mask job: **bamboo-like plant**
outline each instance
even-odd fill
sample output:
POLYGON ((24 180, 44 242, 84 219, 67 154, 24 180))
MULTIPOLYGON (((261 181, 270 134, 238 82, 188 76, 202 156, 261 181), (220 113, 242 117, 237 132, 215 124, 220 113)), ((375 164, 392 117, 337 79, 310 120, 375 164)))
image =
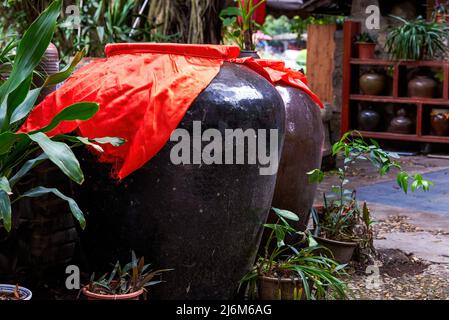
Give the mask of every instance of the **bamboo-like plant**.
POLYGON ((347 299, 347 285, 340 279, 345 274, 344 269, 345 265, 340 264, 332 259, 320 255, 319 250, 328 250, 323 247, 319 246, 310 233, 306 234, 303 233, 303 241, 292 245, 285 242, 285 236, 300 233, 291 227, 287 220, 299 221, 299 217, 295 213, 285 210, 274 208, 273 209, 278 218, 277 222, 273 224, 265 224, 264 227, 271 230, 270 234, 264 246, 264 254, 259 256, 254 267, 240 282, 249 284, 249 294, 250 298, 256 298, 258 290, 257 285, 258 276, 266 276, 281 279, 298 279, 302 284, 303 292, 297 292, 295 299, 299 299, 304 295, 309 300, 332 298, 347 299), (307 242, 305 248, 303 242, 307 242))
POLYGON ((110 143, 117 146, 123 143, 123 139, 115 138, 88 139, 80 137, 63 135, 49 137, 46 133, 54 129, 63 121, 88 120, 98 111, 99 107, 96 103, 82 102, 65 108, 54 117, 47 126, 35 131, 27 133, 22 133, 18 130, 33 108, 43 87, 56 84, 68 78, 84 54, 78 53, 73 60, 64 70, 47 78, 42 87, 33 88, 31 83, 34 70, 40 62, 53 36, 62 4, 62 0, 55 0, 30 26, 18 43, 10 74, 0 87, 0 221, 9 233, 11 229, 12 204, 25 197, 37 197, 48 194, 52 194, 66 201, 73 215, 84 229, 85 225, 85 219, 82 212, 74 200, 61 193, 58 189, 39 186, 22 193, 15 189, 16 184, 34 168, 45 161, 50 160, 70 179, 79 184, 83 183, 84 177, 79 163, 72 150, 75 146, 88 145, 102 152, 101 143, 110 143), (62 141, 70 142, 70 146, 62 141))
POLYGON ((402 22, 403 24, 392 29, 389 33, 386 41, 385 48, 392 58, 398 60, 415 60, 432 59, 444 57, 448 52, 448 48, 445 43, 449 30, 447 26, 433 22, 429 22, 420 17, 412 21, 408 21, 400 17, 392 16, 394 18, 402 22))
MULTIPOLYGON (((403 169, 397 160, 400 156, 395 153, 384 151, 376 141, 371 138, 369 144, 359 132, 353 131, 344 134, 340 140, 332 146, 332 156, 341 156, 343 160, 343 166, 337 169, 335 174, 338 178, 338 184, 332 186, 329 192, 323 194, 324 202, 324 207, 320 217, 316 212, 312 211, 315 224, 315 235, 324 237, 328 239, 341 241, 358 242, 361 247, 374 250, 372 243, 372 222, 366 202, 360 207, 356 197, 356 190, 348 187, 349 182, 349 170, 357 161, 369 161, 377 169, 380 176, 384 176, 392 170, 398 170, 396 180, 398 185, 405 194, 410 190, 414 192, 418 190, 429 191, 433 183, 424 179, 422 175, 418 174, 411 175, 403 169)), ((324 173, 319 169, 315 169, 307 173, 310 183, 321 183, 325 177, 324 173)))
POLYGON ((254 4, 253 0, 236 0, 238 4, 236 7, 230 7, 223 9, 220 13, 220 19, 222 20, 224 31, 224 40, 234 42, 242 49, 247 50, 253 50, 255 48, 252 35, 255 28, 255 23, 253 20, 253 16, 257 8, 267 1, 266 0, 262 0, 255 4, 254 4))

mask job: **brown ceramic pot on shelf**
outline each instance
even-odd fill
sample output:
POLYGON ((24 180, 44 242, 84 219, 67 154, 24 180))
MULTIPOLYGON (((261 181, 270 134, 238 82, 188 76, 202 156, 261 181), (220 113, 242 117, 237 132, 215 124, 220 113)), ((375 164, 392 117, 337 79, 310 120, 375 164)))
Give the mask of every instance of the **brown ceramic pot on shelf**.
POLYGON ((438 83, 432 78, 428 76, 424 75, 415 75, 408 83, 408 97, 413 97, 434 98, 435 94, 438 83))
POLYGON ((362 94, 369 95, 375 95, 373 96, 381 95, 384 93, 386 86, 386 79, 385 75, 379 73, 373 70, 370 70, 362 75, 359 80, 360 89, 362 94))
POLYGON ((379 125, 380 119, 380 115, 375 109, 372 105, 368 105, 358 113, 358 124, 359 130, 366 131, 373 131, 377 130, 379 125))
POLYGON ((391 120, 388 130, 389 132, 401 134, 412 134, 414 131, 414 121, 409 117, 405 108, 402 108, 398 110, 396 117, 391 120))
POLYGON ((433 108, 431 112, 430 121, 431 129, 431 133, 432 135, 443 136, 448 136, 449 134, 449 109, 447 109, 433 108))

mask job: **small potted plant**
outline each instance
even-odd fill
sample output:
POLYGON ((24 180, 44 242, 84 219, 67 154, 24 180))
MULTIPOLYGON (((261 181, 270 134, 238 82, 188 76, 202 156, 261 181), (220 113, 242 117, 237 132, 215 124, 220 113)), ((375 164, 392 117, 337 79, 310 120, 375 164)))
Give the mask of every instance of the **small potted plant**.
MULTIPOLYGON (((403 170, 398 162, 394 160, 400 158, 397 154, 382 150, 377 142, 371 139, 371 145, 365 141, 360 133, 353 131, 344 134, 341 139, 332 146, 332 156, 342 156, 344 165, 336 171, 339 183, 332 186, 330 192, 323 194, 324 201, 323 206, 315 208, 312 213, 315 225, 314 234, 316 241, 326 247, 332 252, 332 256, 341 263, 348 263, 353 255, 355 249, 358 248, 360 253, 370 262, 376 253, 372 243, 372 221, 366 202, 361 207, 356 198, 356 190, 348 188, 349 181, 348 171, 358 161, 370 161, 373 166, 378 169, 379 174, 383 176, 393 168, 398 170, 397 183, 406 194, 410 186, 413 192, 421 188, 425 191, 429 190, 432 182, 425 180, 419 173, 412 176, 403 170)), ((319 168, 308 172, 310 183, 321 183, 324 178, 324 174, 319 168)))
POLYGON ((163 282, 161 278, 162 273, 174 269, 149 270, 150 265, 144 263, 144 257, 137 259, 133 250, 132 253, 132 261, 121 268, 120 262, 117 261, 111 273, 107 273, 95 281, 95 274, 91 275, 90 283, 86 286, 82 288, 82 293, 90 300, 138 300, 143 294, 146 299, 147 288, 146 288, 163 282))
POLYGON ((402 22, 403 24, 394 28, 388 33, 385 48, 392 58, 398 60, 420 60, 429 59, 431 60, 437 58, 442 59, 446 56, 448 49, 445 43, 449 28, 436 22, 429 22, 421 17, 411 21, 408 21, 400 17, 392 16, 394 18, 402 22))
POLYGON ((363 32, 358 35, 355 40, 355 45, 356 43, 358 53, 358 57, 361 59, 373 59, 374 57, 375 50, 376 44, 374 40, 369 33, 365 32, 363 32))
POLYGON ((222 20, 223 30, 223 38, 225 44, 236 44, 242 49, 243 53, 250 54, 255 51, 255 46, 253 34, 259 26, 253 18, 258 9, 262 7, 266 2, 266 0, 252 1, 254 0, 236 0, 238 6, 231 6, 224 9, 220 12, 220 19, 222 20))
POLYGON ((290 300, 313 299, 323 299, 330 298, 347 299, 347 286, 340 278, 345 275, 344 266, 333 260, 319 254, 322 249, 309 233, 298 232, 290 226, 287 220, 298 221, 298 216, 290 211, 272 208, 279 220, 274 224, 266 224, 265 228, 272 230, 264 246, 264 254, 259 256, 254 267, 240 282, 248 284, 248 297, 253 298, 258 298, 262 300, 290 300), (303 236, 301 242, 294 244, 289 244, 284 241, 286 236, 291 236, 295 234, 303 236))
POLYGON ((447 24, 449 21, 449 1, 442 1, 436 0, 435 2, 434 9, 432 14, 433 16, 433 20, 437 23, 443 24, 447 24))
POLYGON ((0 284, 0 301, 5 300, 31 300, 32 296, 32 292, 28 289, 17 285, 0 284))

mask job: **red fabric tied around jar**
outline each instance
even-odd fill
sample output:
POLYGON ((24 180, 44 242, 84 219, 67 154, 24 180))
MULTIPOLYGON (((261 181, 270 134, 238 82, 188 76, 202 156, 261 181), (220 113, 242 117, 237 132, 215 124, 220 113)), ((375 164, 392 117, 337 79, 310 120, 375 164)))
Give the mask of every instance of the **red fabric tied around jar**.
POLYGON ((107 58, 97 60, 82 68, 71 76, 59 89, 48 96, 33 110, 21 128, 20 132, 30 132, 46 126, 57 113, 74 103, 81 102, 98 102, 100 111, 88 121, 65 121, 52 131, 48 133, 50 136, 77 131, 79 135, 89 138, 104 137, 119 137, 128 140, 125 144, 119 147, 103 145, 104 152, 99 155, 99 161, 113 164, 113 176, 122 179, 145 164, 164 146, 194 100, 210 83, 217 74, 225 61, 244 64, 258 73, 274 84, 281 83, 293 86, 305 91, 322 108, 321 100, 307 87, 306 77, 302 73, 286 68, 284 62, 249 58, 239 58, 240 48, 233 46, 164 44, 108 44, 105 50, 107 58))

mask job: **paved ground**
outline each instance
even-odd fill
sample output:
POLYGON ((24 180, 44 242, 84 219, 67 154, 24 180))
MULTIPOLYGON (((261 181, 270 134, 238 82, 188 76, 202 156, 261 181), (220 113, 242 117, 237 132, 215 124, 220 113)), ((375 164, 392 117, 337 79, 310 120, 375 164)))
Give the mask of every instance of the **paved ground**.
MULTIPOLYGON (((423 156, 401 157, 402 166, 409 172, 426 174, 426 178, 435 181, 438 192, 421 194, 410 200, 410 196, 405 196, 393 189, 393 174, 380 178, 367 162, 361 162, 351 171, 350 186, 360 188, 360 200, 366 199, 374 218, 378 222, 375 227, 376 238, 375 245, 382 257, 377 263, 380 275, 376 276, 376 269, 370 270, 365 274, 359 272, 352 274, 349 285, 353 290, 354 298, 363 299, 449 299, 449 206, 447 206, 449 199, 445 197, 445 187, 449 182, 449 175, 445 174, 449 168, 449 160, 429 158, 423 156), (393 193, 395 201, 391 201, 393 193)), ((316 199, 316 203, 320 203, 322 192, 328 189, 337 180, 331 176, 320 187, 316 199)))

